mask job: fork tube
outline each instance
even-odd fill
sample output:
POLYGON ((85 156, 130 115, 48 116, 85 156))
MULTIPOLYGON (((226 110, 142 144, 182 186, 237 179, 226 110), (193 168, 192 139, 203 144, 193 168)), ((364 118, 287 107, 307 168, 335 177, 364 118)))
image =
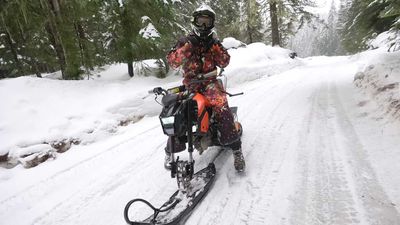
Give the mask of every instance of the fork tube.
POLYGON ((193 143, 192 130, 193 124, 192 120, 193 120, 192 116, 193 110, 193 100, 189 100, 188 103, 188 113, 187 117, 188 119, 187 124, 188 122, 187 138, 188 144, 189 158, 190 162, 193 162, 193 158, 192 154, 193 150, 193 143))
POLYGON ((175 136, 172 136, 171 139, 171 159, 172 157, 171 166, 171 178, 175 178, 177 171, 177 164, 175 158, 175 136))

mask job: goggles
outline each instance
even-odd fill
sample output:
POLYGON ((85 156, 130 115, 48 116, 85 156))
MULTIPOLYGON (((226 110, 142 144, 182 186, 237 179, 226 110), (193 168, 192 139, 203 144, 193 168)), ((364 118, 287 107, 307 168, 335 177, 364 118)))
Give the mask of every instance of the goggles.
POLYGON ((213 26, 213 19, 210 17, 205 15, 201 15, 201 16, 196 17, 194 22, 196 26, 201 27, 206 26, 204 27, 209 28, 213 26))

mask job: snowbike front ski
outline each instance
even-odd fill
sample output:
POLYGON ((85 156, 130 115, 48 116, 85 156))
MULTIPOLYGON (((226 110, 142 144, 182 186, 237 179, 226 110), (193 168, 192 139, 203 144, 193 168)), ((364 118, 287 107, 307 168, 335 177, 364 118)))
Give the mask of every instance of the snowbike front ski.
POLYGON ((157 224, 171 225, 180 224, 184 222, 196 206, 206 194, 212 185, 216 175, 216 171, 214 163, 210 163, 207 167, 194 174, 188 187, 183 190, 177 190, 160 208, 156 208, 144 199, 134 199, 128 202, 124 211, 124 217, 126 222, 131 225, 159 225, 157 224), (142 221, 132 221, 129 217, 129 212, 133 204, 139 202, 146 203, 154 212, 154 214, 149 216, 148 218, 142 221))

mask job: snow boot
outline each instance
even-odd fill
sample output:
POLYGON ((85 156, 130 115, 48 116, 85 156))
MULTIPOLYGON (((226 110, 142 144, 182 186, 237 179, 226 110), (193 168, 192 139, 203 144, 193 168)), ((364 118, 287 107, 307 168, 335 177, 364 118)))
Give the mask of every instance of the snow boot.
POLYGON ((233 150, 234 164, 234 168, 235 166, 236 171, 240 172, 244 171, 245 167, 245 162, 241 149, 237 150, 233 150))
POLYGON ((167 170, 171 170, 171 169, 172 165, 171 167, 172 158, 171 154, 166 153, 164 161, 164 168, 167 170))

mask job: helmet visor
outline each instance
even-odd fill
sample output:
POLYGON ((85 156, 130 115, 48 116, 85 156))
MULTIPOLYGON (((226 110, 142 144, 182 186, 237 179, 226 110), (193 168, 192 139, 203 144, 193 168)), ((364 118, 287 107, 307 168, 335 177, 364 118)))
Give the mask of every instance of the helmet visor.
POLYGON ((194 23, 195 21, 195 25, 199 27, 204 27, 209 28, 213 26, 213 19, 210 17, 205 15, 201 15, 201 16, 196 17, 194 23))

